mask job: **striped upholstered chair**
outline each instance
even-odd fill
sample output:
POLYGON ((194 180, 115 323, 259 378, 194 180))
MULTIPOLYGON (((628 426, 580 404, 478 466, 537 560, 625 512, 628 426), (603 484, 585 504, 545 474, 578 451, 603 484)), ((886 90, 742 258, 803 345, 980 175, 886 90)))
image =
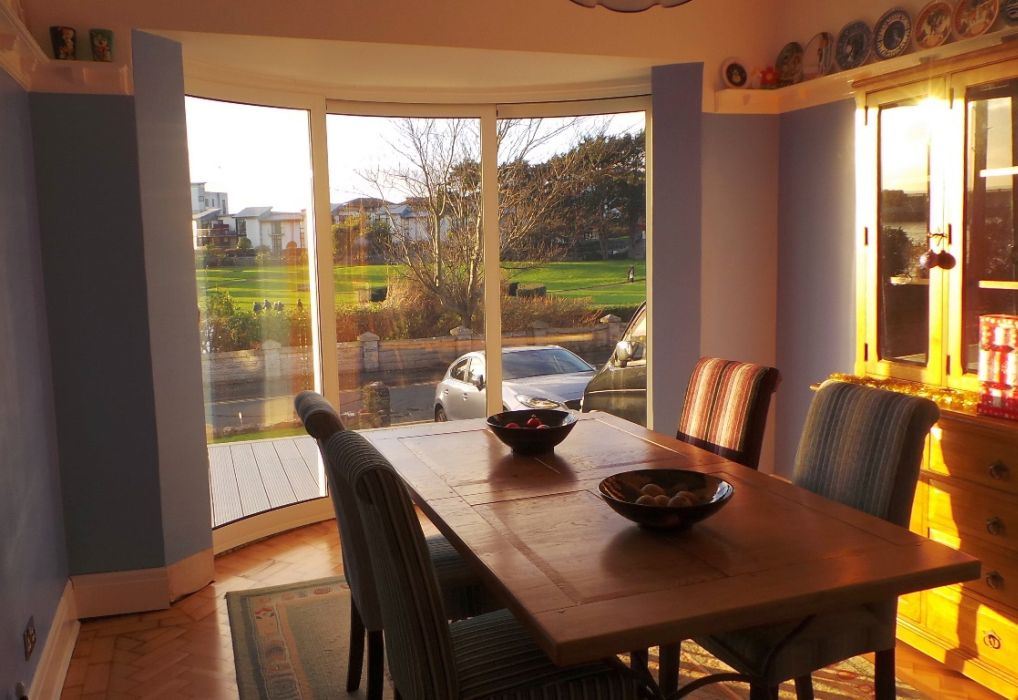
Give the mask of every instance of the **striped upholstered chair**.
MULTIPOLYGON (((793 481, 801 487, 902 526, 908 525, 926 435, 939 416, 938 407, 929 400, 846 383, 829 381, 821 385, 810 406, 795 461, 793 481)), ((895 698, 894 653, 897 600, 891 599, 799 620, 712 636, 696 640, 751 682, 751 698, 777 698, 777 684, 794 677, 798 698, 813 698, 811 672, 862 653, 876 652, 876 693, 878 700, 895 698)))
MULTIPOLYGON (((338 415, 326 399, 313 391, 304 391, 295 398, 295 406, 308 433, 315 438, 323 455, 339 532, 345 576, 351 591, 350 649, 347 682, 347 689, 351 692, 359 688, 363 659, 365 632, 368 639, 368 698, 382 698, 384 660, 383 623, 370 556, 370 545, 357 510, 357 502, 345 479, 339 476, 349 467, 326 449, 329 440, 336 434, 347 434, 338 415)), ((443 536, 433 536, 424 541, 428 555, 436 570, 445 608, 451 619, 462 619, 500 607, 486 590, 469 566, 443 536)))
POLYGON ((715 358, 701 358, 694 367, 686 393, 677 434, 677 438, 749 467, 757 469, 770 401, 781 378, 776 368, 715 358))
POLYGON ((493 612, 450 624, 425 539, 404 483, 385 458, 359 434, 344 432, 334 434, 326 444, 331 461, 351 465, 342 478, 349 478, 360 504, 365 531, 372 533, 372 559, 385 631, 389 669, 399 697, 409 700, 481 700, 530 700, 538 698, 580 700, 605 700, 647 697, 642 685, 630 671, 614 660, 564 668, 555 666, 508 611, 493 612))

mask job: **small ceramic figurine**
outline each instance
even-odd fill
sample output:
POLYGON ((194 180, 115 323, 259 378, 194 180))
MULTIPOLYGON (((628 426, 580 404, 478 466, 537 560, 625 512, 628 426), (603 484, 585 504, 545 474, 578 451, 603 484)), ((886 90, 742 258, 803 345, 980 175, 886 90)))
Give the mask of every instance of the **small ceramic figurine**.
POLYGON ((90 38, 92 57, 94 61, 109 62, 113 60, 113 31, 106 29, 90 29, 90 38))
POLYGON ((55 59, 62 60, 74 60, 76 57, 76 30, 70 27, 60 26, 51 26, 50 31, 51 41, 55 59))
POLYGON ((761 87, 765 89, 772 89, 778 87, 778 74, 774 67, 768 66, 761 71, 761 87))

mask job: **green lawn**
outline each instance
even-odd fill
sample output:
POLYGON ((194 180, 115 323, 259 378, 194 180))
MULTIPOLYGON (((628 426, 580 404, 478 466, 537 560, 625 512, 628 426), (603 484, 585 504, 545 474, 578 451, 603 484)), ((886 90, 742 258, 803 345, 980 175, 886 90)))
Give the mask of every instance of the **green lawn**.
MULTIPOLYGON (((600 307, 635 306, 646 298, 646 267, 643 261, 635 263, 637 282, 626 282, 627 272, 632 262, 627 260, 582 262, 556 262, 514 273, 510 279, 524 283, 538 283, 546 285, 549 293, 566 297, 591 297, 593 305, 600 307)), ((310 298, 309 291, 299 291, 299 286, 308 284, 307 266, 270 265, 259 267, 215 268, 197 271, 198 293, 202 306, 207 291, 217 289, 229 291, 238 309, 250 310, 255 302, 267 299, 273 302, 281 301, 289 307, 296 304, 299 298, 306 306, 310 298)), ((337 307, 356 304, 356 290, 385 285, 395 268, 384 265, 338 266, 334 268, 337 307)))

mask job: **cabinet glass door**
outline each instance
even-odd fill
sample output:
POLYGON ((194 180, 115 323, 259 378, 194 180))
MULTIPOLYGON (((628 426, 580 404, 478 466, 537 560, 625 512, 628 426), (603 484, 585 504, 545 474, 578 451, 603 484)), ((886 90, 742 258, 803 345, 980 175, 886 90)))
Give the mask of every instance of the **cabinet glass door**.
POLYGON ((942 189, 936 145, 938 141, 938 114, 947 107, 931 95, 938 94, 925 88, 921 90, 896 90, 871 100, 868 105, 867 121, 876 156, 871 166, 876 174, 876 198, 868 218, 869 303, 867 313, 866 367, 869 373, 928 382, 939 381, 941 344, 938 330, 941 313, 940 270, 930 264, 930 247, 938 252, 946 243, 942 189))

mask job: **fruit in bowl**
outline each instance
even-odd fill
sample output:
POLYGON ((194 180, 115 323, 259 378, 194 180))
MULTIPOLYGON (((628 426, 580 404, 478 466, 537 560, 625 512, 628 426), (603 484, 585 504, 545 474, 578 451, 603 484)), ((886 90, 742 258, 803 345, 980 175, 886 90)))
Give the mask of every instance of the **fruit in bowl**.
POLYGON ((643 469, 616 474, 605 479, 598 485, 601 496, 610 507, 621 515, 645 527, 663 529, 683 529, 713 514, 727 503, 734 493, 734 487, 728 482, 709 474, 679 469, 643 469))
POLYGON ((569 411, 553 409, 529 409, 525 410, 509 411, 496 414, 487 419, 488 428, 505 444, 518 453, 538 453, 552 451, 557 444, 561 443, 573 428, 577 419, 575 414, 569 411))

